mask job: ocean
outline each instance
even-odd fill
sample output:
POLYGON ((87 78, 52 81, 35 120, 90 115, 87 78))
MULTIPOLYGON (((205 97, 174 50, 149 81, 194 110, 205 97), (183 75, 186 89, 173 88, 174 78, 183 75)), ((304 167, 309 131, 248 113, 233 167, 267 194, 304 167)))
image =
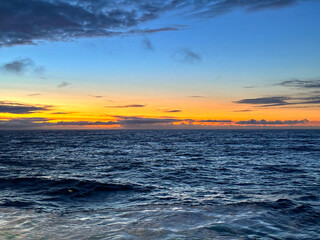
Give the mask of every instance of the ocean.
POLYGON ((41 131, 0 131, 0 239, 60 239, 208 239, 320 239, 320 130, 141 130, 41 131))

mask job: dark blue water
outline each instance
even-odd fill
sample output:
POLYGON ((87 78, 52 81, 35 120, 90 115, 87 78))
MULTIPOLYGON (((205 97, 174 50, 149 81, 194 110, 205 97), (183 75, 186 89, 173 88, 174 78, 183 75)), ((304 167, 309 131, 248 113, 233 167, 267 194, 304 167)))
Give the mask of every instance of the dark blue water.
POLYGON ((0 131, 0 239, 320 239, 320 130, 242 130, 184 131, 180 130, 160 131, 128 131, 0 131))

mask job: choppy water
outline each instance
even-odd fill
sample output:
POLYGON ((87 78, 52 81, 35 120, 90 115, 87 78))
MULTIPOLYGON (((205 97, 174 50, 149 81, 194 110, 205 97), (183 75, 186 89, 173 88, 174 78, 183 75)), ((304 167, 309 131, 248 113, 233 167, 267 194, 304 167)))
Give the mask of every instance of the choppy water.
POLYGON ((151 131, 0 131, 0 239, 160 239, 320 239, 320 130, 237 130, 189 131, 176 130, 166 131, 151 131))

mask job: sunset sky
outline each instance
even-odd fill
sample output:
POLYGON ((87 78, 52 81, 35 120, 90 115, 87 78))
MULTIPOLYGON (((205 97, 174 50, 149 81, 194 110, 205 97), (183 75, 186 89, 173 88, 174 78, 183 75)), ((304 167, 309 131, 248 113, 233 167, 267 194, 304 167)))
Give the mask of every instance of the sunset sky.
POLYGON ((104 128, 108 129, 191 128, 312 127, 320 127, 320 0, 198 0, 109 0, 11 0, 0 4, 0 129, 61 129, 104 128))

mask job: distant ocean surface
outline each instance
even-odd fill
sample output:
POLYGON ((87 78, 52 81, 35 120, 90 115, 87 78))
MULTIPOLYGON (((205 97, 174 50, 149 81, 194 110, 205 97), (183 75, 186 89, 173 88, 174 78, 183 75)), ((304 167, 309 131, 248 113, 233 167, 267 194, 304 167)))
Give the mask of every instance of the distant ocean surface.
POLYGON ((151 239, 309 239, 320 239, 320 130, 142 130, 113 130, 111 131, 0 131, 0 239, 58 239, 151 239))

